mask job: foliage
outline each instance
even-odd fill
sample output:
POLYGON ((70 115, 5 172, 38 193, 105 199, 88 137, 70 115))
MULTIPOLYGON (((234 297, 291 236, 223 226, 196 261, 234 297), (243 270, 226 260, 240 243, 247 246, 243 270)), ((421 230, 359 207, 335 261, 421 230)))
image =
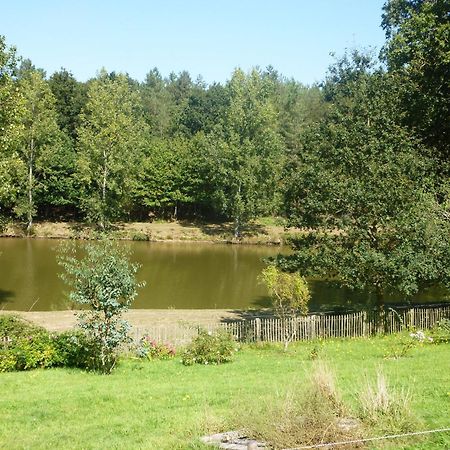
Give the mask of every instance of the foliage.
POLYGON ((148 336, 143 336, 137 348, 137 355, 142 358, 146 358, 150 360, 159 359, 165 360, 172 358, 176 355, 176 351, 174 347, 169 344, 159 343, 153 339, 148 336))
POLYGON ((431 336, 433 340, 433 342, 438 343, 449 343, 450 341, 450 319, 441 319, 433 328, 430 333, 431 336))
POLYGON ((326 120, 310 129, 304 136, 303 150, 293 155, 289 162, 285 206, 290 225, 309 230, 290 239, 295 254, 278 258, 278 266, 285 270, 299 270, 306 276, 326 277, 352 289, 367 289, 375 294, 379 308, 383 306, 385 293, 396 292, 408 298, 424 286, 448 282, 449 271, 450 226, 433 192, 433 165, 421 143, 403 125, 396 123, 401 110, 394 93, 399 89, 395 78, 378 71, 372 73, 365 63, 361 69, 358 60, 345 62, 336 72, 338 77, 329 81, 332 85, 327 87, 333 101, 326 120))
POLYGON ((61 276, 71 289, 69 296, 70 301, 83 307, 88 306, 88 310, 78 313, 77 317, 79 326, 86 334, 88 338, 93 340, 98 347, 99 353, 99 370, 104 373, 110 373, 114 367, 117 359, 117 352, 120 346, 129 340, 128 335, 129 325, 127 321, 122 319, 122 315, 127 311, 137 294, 137 288, 144 284, 138 283, 135 276, 139 266, 129 261, 129 253, 126 248, 105 239, 98 242, 86 244, 83 248, 86 256, 80 257, 80 249, 74 245, 63 246, 59 258, 59 264, 63 267, 64 271, 61 276))
POLYGON ((256 70, 247 75, 241 70, 236 70, 227 86, 229 97, 229 106, 221 122, 208 137, 208 176, 213 186, 213 196, 215 202, 225 215, 233 220, 235 224, 234 234, 236 238, 240 236, 242 225, 259 214, 270 214, 277 210, 277 190, 283 159, 281 139, 278 133, 276 111, 271 96, 271 83, 256 70))
POLYGON ((22 127, 17 148, 17 152, 27 170, 23 174, 21 195, 14 209, 16 214, 20 217, 25 216, 28 222, 27 228, 30 232, 36 212, 35 191, 44 180, 39 177, 39 173, 37 169, 43 158, 48 160, 57 150, 61 144, 62 138, 56 119, 55 100, 48 85, 39 71, 26 71, 20 80, 19 84, 24 100, 21 121, 22 127))
POLYGON ((310 299, 310 293, 307 281, 298 273, 291 273, 283 272, 274 266, 270 265, 261 272, 260 278, 266 286, 272 299, 272 305, 275 313, 283 322, 282 326, 285 333, 284 340, 286 350, 289 344, 294 338, 297 331, 296 318, 301 315, 306 315, 308 311, 308 303, 310 299))
POLYGON ((223 330, 217 330, 212 332, 199 328, 198 335, 194 338, 192 342, 185 350, 182 355, 182 364, 189 366, 194 364, 217 365, 232 361, 237 345, 231 335, 223 330))
POLYGON ((283 319, 292 318, 301 315, 305 315, 308 311, 308 302, 310 299, 310 293, 306 279, 297 273, 291 273, 283 272, 272 265, 270 265, 263 270, 260 278, 265 284, 273 300, 273 305, 276 315, 283 319))
POLYGON ((42 368, 61 366, 94 369, 98 367, 98 360, 99 350, 96 343, 91 340, 81 331, 69 331, 58 334, 50 333, 44 329, 13 315, 0 315, 0 372, 28 370, 41 367, 42 368))
POLYGON ((450 45, 449 35, 450 31, 449 15, 450 7, 448 0, 387 0, 383 9, 382 26, 386 33, 387 40, 382 52, 382 57, 387 63, 389 71, 399 78, 403 86, 401 97, 406 113, 404 121, 414 132, 418 132, 422 139, 435 150, 440 163, 439 172, 448 175, 450 156, 450 125, 447 119, 450 115, 450 61, 449 57, 450 45))
POLYGON ((73 331, 67 331, 56 335, 54 343, 58 356, 58 365, 65 367, 72 367, 95 370, 100 366, 99 356, 101 353, 97 342, 78 329, 73 331))
POLYGON ((119 210, 125 212, 129 209, 131 190, 131 181, 134 177, 143 145, 143 134, 145 127, 139 115, 139 102, 137 94, 132 91, 125 76, 119 75, 113 79, 103 70, 97 78, 90 83, 88 93, 88 99, 81 117, 81 126, 77 129, 78 145, 77 178, 82 190, 81 202, 88 219, 98 223, 104 230, 110 220, 118 217, 119 210))

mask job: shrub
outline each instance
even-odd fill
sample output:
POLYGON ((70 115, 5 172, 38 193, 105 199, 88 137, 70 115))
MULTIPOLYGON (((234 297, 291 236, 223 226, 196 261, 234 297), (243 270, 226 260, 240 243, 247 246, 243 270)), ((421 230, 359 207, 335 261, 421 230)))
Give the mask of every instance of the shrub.
POLYGON ((45 331, 40 331, 32 335, 17 337, 8 340, 6 345, 4 345, 0 351, 0 371, 24 370, 28 370, 40 367, 50 367, 60 365, 60 360, 54 340, 54 336, 45 331))
POLYGON ((100 366, 99 356, 100 352, 97 344, 84 333, 78 330, 74 330, 64 332, 56 336, 55 341, 55 345, 58 353, 59 363, 62 366, 96 370, 100 366))
POLYGON ((128 334, 130 326, 128 322, 122 319, 123 314, 128 310, 137 293, 137 288, 145 283, 138 283, 135 276, 139 265, 130 262, 128 258, 129 253, 125 247, 107 240, 102 240, 96 243, 87 244, 83 246, 84 256, 79 255, 80 247, 72 244, 63 246, 59 256, 59 263, 65 270, 61 277, 70 286, 71 290, 69 297, 71 301, 89 309, 85 310, 78 314, 78 325, 95 344, 98 351, 98 370, 107 374, 111 372, 117 361, 118 351, 122 345, 130 341, 128 334))
POLYGON ((163 359, 163 360, 172 358, 176 355, 176 351, 174 347, 169 344, 159 343, 148 336, 143 336, 137 348, 137 355, 142 358, 146 358, 150 360, 159 359, 163 359))
POLYGON ((435 325, 431 331, 431 338, 432 336, 434 342, 437 343, 446 343, 450 342, 450 319, 445 318, 443 319, 442 319, 435 325))
POLYGON ((53 334, 16 316, 6 315, 0 317, 0 372, 26 370, 59 366, 74 367, 94 369, 98 367, 99 363, 98 359, 99 351, 98 346, 81 331, 70 331, 59 334, 53 334))
POLYGON ((0 339, 3 344, 8 340, 12 340, 16 339, 20 337, 26 337, 31 335, 37 332, 43 332, 44 329, 29 322, 20 317, 14 315, 6 314, 2 314, 0 317, 0 339))
POLYGON ((184 365, 203 364, 220 364, 230 362, 236 349, 236 342, 230 334, 223 330, 217 330, 213 332, 210 332, 204 329, 199 329, 198 334, 193 340, 191 344, 186 348, 182 356, 182 362, 184 365))
POLYGON ((308 283, 299 273, 291 273, 283 272, 274 266, 270 265, 262 271, 260 277, 261 281, 265 284, 270 294, 275 315, 281 320, 284 334, 283 338, 285 350, 287 350, 289 343, 294 339, 297 332, 297 317, 301 315, 306 315, 308 311, 308 303, 310 299, 310 293, 308 283))

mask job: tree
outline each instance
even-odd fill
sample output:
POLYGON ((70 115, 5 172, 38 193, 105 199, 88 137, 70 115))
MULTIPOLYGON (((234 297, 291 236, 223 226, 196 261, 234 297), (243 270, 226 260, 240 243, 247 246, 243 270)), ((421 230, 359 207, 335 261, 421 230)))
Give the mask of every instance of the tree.
POLYGON ((383 10, 382 26, 386 33, 387 40, 382 52, 382 56, 387 64, 389 71, 398 76, 404 86, 401 95, 406 113, 404 123, 420 136, 427 145, 435 148, 440 162, 439 172, 447 176, 450 170, 450 124, 448 118, 450 114, 450 19, 450 2, 446 0, 390 0, 385 3, 383 10))
POLYGON ((266 286, 271 296, 275 315, 280 319, 282 327, 284 331, 284 345, 286 351, 289 344, 295 337, 298 326, 296 320, 298 316, 307 314, 308 310, 308 303, 310 299, 310 293, 307 281, 298 273, 289 273, 283 272, 271 264, 262 271, 260 278, 266 286))
POLYGON ((0 152, 0 221, 2 222, 11 214, 20 194, 19 180, 21 179, 26 169, 17 152, 23 127, 21 121, 24 105, 24 99, 15 82, 15 74, 17 67, 17 59, 15 49, 7 46, 4 37, 0 35, 0 152))
POLYGON ((271 85, 269 81, 262 78, 259 72, 254 70, 247 77, 239 68, 234 73, 228 85, 229 95, 229 105, 221 122, 209 136, 209 148, 207 157, 210 170, 209 178, 213 184, 215 202, 225 215, 234 220, 234 236, 238 238, 245 223, 259 214, 269 214, 276 211, 279 178, 283 160, 281 141, 278 133, 276 112, 271 99, 271 85))
POLYGON ((44 79, 41 72, 31 71, 23 74, 18 84, 24 99, 24 105, 21 117, 22 128, 18 146, 18 153, 27 168, 27 178, 25 183, 24 194, 19 200, 15 208, 16 215, 27 217, 27 233, 31 231, 33 221, 36 211, 35 191, 39 181, 36 177, 36 167, 40 159, 56 151, 62 143, 62 137, 56 121, 55 100, 48 85, 44 79))
POLYGON ((72 73, 61 67, 60 70, 52 74, 49 80, 49 84, 56 101, 55 105, 58 116, 57 120, 60 127, 63 130, 75 141, 76 137, 76 130, 80 124, 80 114, 86 102, 86 86, 76 80, 72 73))
POLYGON ((149 140, 142 159, 133 182, 133 202, 136 208, 145 207, 146 212, 158 212, 164 214, 170 211, 170 216, 174 219, 178 217, 179 208, 192 204, 197 200, 197 191, 202 182, 198 172, 200 163, 193 139, 189 140, 181 137, 168 139, 154 138, 149 140))
POLYGON ((308 230, 292 239, 293 255, 278 258, 278 265, 286 270, 299 270, 306 276, 326 277, 352 289, 367 289, 375 295, 379 309, 383 308, 385 294, 395 292, 409 298, 424 287, 445 281, 448 276, 450 229, 435 198, 433 187, 433 165, 420 141, 406 128, 397 122, 401 116, 396 77, 377 71, 358 70, 352 74, 350 66, 343 72, 353 76, 333 80, 332 99, 328 118, 305 134, 303 149, 291 160, 286 205, 290 225, 308 230))
POLYGON ((87 307, 90 309, 77 313, 78 326, 99 346, 99 370, 103 373, 110 373, 114 367, 117 359, 117 351, 121 345, 128 341, 129 322, 122 319, 123 314, 127 311, 137 294, 137 289, 145 283, 137 283, 136 276, 139 266, 129 261, 129 253, 126 248, 110 241, 105 240, 95 243, 86 244, 83 248, 73 245, 62 247, 58 261, 65 271, 60 275, 70 288, 69 299, 83 308, 87 307), (79 255, 82 250, 86 256, 79 255))
POLYGON ((81 118, 81 125, 78 131, 78 147, 77 178, 82 187, 81 204, 89 220, 98 222, 101 228, 105 229, 110 220, 119 216, 130 209, 130 201, 131 183, 135 174, 140 154, 145 142, 145 125, 141 118, 139 95, 131 90, 126 77, 118 74, 113 81, 103 70, 97 78, 90 83, 87 103, 81 118))

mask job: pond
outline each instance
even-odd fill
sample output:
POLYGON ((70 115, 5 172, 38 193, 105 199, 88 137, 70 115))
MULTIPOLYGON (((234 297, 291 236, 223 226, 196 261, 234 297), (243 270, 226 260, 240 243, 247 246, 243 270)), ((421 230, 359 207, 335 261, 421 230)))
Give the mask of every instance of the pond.
MULTIPOLYGON (((258 281, 258 275, 265 265, 263 259, 286 250, 280 247, 185 243, 122 242, 131 247, 133 260, 141 264, 139 279, 147 281, 145 288, 141 289, 133 307, 153 309, 241 309, 267 307, 270 303, 265 288, 258 281)), ((66 287, 57 275, 61 270, 56 261, 57 248, 61 241, 48 239, 24 239, 0 238, 0 309, 8 310, 37 311, 59 310, 70 308, 65 293, 66 287)), ((340 309, 360 309, 371 302, 370 296, 365 293, 357 293, 337 287, 324 281, 311 281, 312 296, 310 311, 328 311, 340 309)), ((434 289, 417 295, 414 303, 431 303, 441 301, 444 293, 434 289)), ((390 303, 401 303, 401 298, 391 298, 390 303)))

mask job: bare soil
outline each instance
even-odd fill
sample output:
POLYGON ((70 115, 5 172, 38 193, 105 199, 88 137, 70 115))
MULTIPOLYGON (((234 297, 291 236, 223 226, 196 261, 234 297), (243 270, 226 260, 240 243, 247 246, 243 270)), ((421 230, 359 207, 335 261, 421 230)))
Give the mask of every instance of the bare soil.
MULTIPOLYGON (((124 315, 133 327, 141 328, 150 327, 156 325, 171 324, 179 322, 191 323, 197 325, 203 325, 222 322, 228 320, 257 317, 271 313, 267 310, 255 310, 255 311, 208 309, 197 310, 193 309, 158 309, 131 309, 124 315)), ((64 331, 72 328, 76 325, 75 311, 71 310, 59 311, 28 312, 18 311, 0 311, 0 314, 14 314, 38 325, 42 326, 51 331, 64 331)))
MULTIPOLYGON (((244 228, 241 238, 237 239, 233 238, 233 224, 228 222, 222 223, 208 223, 184 221, 175 221, 171 222, 139 222, 115 223, 107 233, 114 239, 150 241, 190 241, 197 242, 232 243, 271 245, 282 245, 287 235, 287 229, 280 225, 267 225, 255 222, 244 228)), ((88 224, 77 222, 36 222, 33 227, 32 237, 39 238, 72 239, 95 239, 98 235, 98 229, 88 224)), ((0 235, 0 237, 26 237, 25 227, 19 223, 10 223, 0 235)), ((291 232, 300 230, 290 230, 291 232)))

